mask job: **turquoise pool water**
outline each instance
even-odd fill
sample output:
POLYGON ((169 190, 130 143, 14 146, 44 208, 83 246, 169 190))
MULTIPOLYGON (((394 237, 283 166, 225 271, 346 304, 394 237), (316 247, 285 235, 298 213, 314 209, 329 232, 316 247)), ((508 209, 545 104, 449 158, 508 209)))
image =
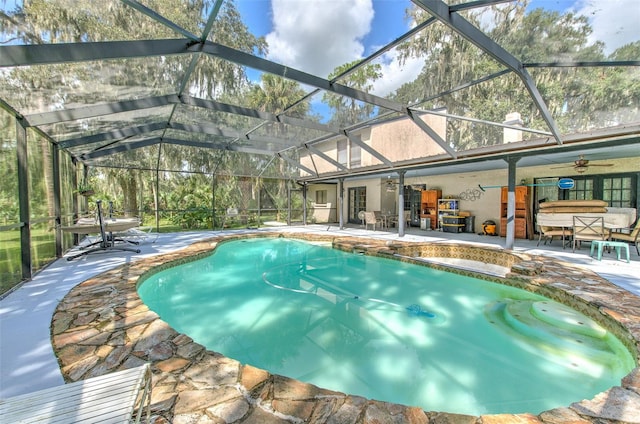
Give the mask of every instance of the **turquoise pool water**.
POLYGON ((289 239, 248 239, 220 244, 211 256, 153 274, 137 289, 144 302, 174 328, 210 349, 260 368, 336 391, 433 410, 469 414, 538 412, 588 398, 615 385, 635 367, 632 357, 619 341, 587 317, 540 296, 519 289, 397 261, 347 253, 322 246, 289 239))

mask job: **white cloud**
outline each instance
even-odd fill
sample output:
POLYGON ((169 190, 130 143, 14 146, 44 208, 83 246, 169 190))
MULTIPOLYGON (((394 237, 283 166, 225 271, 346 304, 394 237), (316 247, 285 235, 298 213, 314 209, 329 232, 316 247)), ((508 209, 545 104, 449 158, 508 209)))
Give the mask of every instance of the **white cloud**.
POLYGON ((639 0, 583 0, 576 3, 575 10, 577 14, 586 16, 589 20, 593 29, 593 33, 590 37, 589 42, 601 41, 605 43, 605 49, 606 53, 611 53, 617 48, 631 42, 640 40, 640 32, 637 27, 640 23, 640 4, 639 0))
POLYGON ((382 78, 374 82, 372 93, 381 97, 385 97, 393 92, 405 83, 415 80, 424 66, 424 58, 418 58, 412 57, 407 59, 404 64, 400 64, 397 58, 398 52, 394 49, 382 56, 383 63, 380 63, 382 67, 382 78))
POLYGON ((265 36, 269 46, 269 59, 325 78, 339 65, 361 58, 365 50, 361 40, 371 29, 374 12, 372 0, 272 0, 273 31, 265 36))
MULTIPOLYGON (((326 78, 338 66, 359 59, 373 51, 364 46, 362 40, 372 30, 371 26, 374 16, 374 8, 371 0, 272 0, 273 31, 265 36, 269 46, 268 59, 326 78)), ((384 54, 377 62, 381 64, 383 77, 374 83, 373 93, 380 96, 385 96, 393 92, 403 84, 416 78, 422 68, 424 59, 409 58, 403 66, 396 60, 397 52, 393 50, 384 54)))

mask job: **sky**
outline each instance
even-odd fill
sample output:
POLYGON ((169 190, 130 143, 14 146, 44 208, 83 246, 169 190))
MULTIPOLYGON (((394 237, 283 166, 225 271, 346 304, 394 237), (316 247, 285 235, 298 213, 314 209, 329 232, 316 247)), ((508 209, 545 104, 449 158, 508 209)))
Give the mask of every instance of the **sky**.
MULTIPOLYGON (((404 17, 404 12, 412 3, 408 0, 237 0, 236 4, 249 28, 255 35, 264 36, 269 44, 268 59, 326 78, 337 65, 366 57, 383 45, 409 30, 410 24, 404 17)), ((542 7, 559 11, 567 10, 588 17, 594 30, 591 41, 598 39, 605 42, 607 54, 630 40, 640 40, 640 0, 531 0, 530 8, 542 7)), ((382 61, 384 78, 376 83, 374 94, 384 96, 395 90, 404 82, 413 80, 421 69, 422 61, 410 61, 401 67, 393 58, 394 53, 390 52, 382 61)))

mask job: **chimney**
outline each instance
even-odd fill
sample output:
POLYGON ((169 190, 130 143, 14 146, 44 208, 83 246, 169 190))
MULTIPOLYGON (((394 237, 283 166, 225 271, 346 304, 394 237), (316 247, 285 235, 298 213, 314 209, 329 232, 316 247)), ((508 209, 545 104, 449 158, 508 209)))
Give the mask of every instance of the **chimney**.
MULTIPOLYGON (((503 143, 509 143, 522 141, 522 131, 510 128, 503 128, 503 143)), ((506 118, 503 124, 512 126, 523 127, 523 122, 520 113, 516 112, 513 112, 506 115, 506 118)))

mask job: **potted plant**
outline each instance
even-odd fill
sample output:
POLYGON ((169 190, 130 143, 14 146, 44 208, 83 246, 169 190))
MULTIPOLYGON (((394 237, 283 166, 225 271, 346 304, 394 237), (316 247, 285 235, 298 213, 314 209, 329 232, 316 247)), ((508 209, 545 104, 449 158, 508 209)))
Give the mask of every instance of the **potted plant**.
POLYGON ((77 192, 81 195, 87 197, 88 197, 94 194, 94 190, 92 186, 85 182, 80 184, 79 184, 77 192))

